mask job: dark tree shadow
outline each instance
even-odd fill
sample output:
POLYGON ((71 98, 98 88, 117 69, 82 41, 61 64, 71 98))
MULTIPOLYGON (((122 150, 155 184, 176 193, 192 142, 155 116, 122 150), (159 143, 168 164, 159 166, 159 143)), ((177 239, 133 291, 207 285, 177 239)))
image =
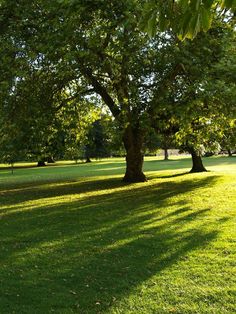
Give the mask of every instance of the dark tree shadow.
POLYGON ((161 179, 168 178, 172 178, 184 176, 191 173, 190 172, 190 171, 186 172, 174 174, 166 175, 160 175, 159 178, 161 179))

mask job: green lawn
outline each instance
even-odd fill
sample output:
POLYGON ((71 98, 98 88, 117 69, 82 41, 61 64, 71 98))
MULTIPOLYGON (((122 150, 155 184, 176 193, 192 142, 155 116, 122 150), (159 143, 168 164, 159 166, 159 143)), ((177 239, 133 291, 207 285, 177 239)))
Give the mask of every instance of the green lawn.
POLYGON ((62 163, 55 166, 43 168, 24 168, 15 170, 13 176, 7 168, 0 171, 0 313, 31 313, 114 313, 118 314, 173 313, 235 313, 236 304, 236 233, 235 222, 236 200, 236 157, 213 157, 203 160, 210 172, 195 174, 186 174, 192 164, 188 158, 166 162, 149 157, 145 163, 145 172, 150 180, 146 183, 127 184, 120 182, 126 166, 121 158, 79 165, 62 163))

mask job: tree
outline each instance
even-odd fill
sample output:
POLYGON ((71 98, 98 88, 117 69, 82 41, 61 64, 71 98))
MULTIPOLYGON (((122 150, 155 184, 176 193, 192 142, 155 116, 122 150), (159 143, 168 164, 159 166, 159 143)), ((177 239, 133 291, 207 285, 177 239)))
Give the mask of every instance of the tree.
POLYGON ((90 126, 87 133, 84 145, 85 149, 85 157, 88 163, 90 160, 90 158, 99 158, 110 157, 112 154, 112 146, 113 136, 112 132, 113 130, 112 126, 113 122, 110 116, 102 114, 100 118, 94 121, 90 126))
POLYGON ((222 121, 224 127, 222 131, 222 136, 220 141, 221 147, 222 150, 226 150, 228 152, 228 156, 231 157, 232 157, 233 153, 233 151, 236 151, 236 120, 234 119, 224 119, 226 120, 222 121))
POLYGON ((234 106, 235 83, 232 81, 226 85, 226 79, 222 73, 222 61, 224 65, 224 72, 231 71, 231 63, 226 64, 223 60, 227 59, 231 56, 231 52, 227 46, 234 41, 234 32, 227 27, 224 22, 218 21, 212 29, 207 34, 199 33, 193 42, 185 41, 178 45, 179 53, 176 53, 174 59, 178 59, 182 67, 182 72, 168 81, 166 88, 161 97, 154 98, 159 104, 152 108, 152 125, 159 134, 168 135, 176 135, 177 144, 192 155, 193 166, 191 172, 207 171, 202 163, 201 156, 203 152, 207 149, 214 151, 219 149, 220 135, 222 132, 222 120, 224 116, 229 119, 231 117, 234 106), (220 85, 220 90, 215 87, 220 85), (204 50, 208 54, 203 54, 204 50))
MULTIPOLYGON (((127 167, 124 181, 145 181, 146 178, 142 171, 143 157, 143 143, 144 131, 141 125, 144 100, 139 90, 145 76, 140 81, 141 69, 149 67, 146 61, 147 49, 150 45, 150 40, 145 34, 141 34, 137 28, 137 22, 136 18, 140 13, 138 8, 133 1, 115 1, 111 3, 97 6, 87 3, 69 1, 61 3, 54 1, 39 3, 36 7, 34 2, 24 10, 24 1, 20 7, 14 8, 9 17, 17 15, 19 22, 16 29, 12 29, 11 23, 7 22, 8 26, 5 26, 6 32, 17 37, 17 41, 23 42, 21 49, 34 53, 40 61, 40 66, 57 78, 63 77, 64 87, 72 83, 77 86, 76 93, 88 88, 101 97, 123 129, 123 141, 127 153, 126 157, 127 167), (128 16, 128 23, 123 23, 128 16), (129 17, 132 13, 133 20, 129 17)), ((32 61, 31 66, 36 66, 32 61)))
MULTIPOLYGON (((162 119, 164 109, 169 111, 167 97, 171 98, 172 86, 176 85, 177 96, 182 81, 187 82, 189 73, 195 78, 196 65, 191 71, 190 62, 194 48, 199 53, 195 43, 181 43, 173 32, 158 33, 152 39, 140 30, 138 22, 142 13, 142 6, 136 1, 89 2, 81 1, 37 1, 31 2, 23 1, 15 7, 11 0, 4 2, 2 23, 1 38, 6 39, 14 52, 12 59, 20 61, 16 68, 17 72, 11 68, 10 75, 5 75, 9 93, 12 81, 39 71, 38 89, 44 91, 45 85, 50 91, 45 95, 50 95, 53 105, 57 95, 64 91, 70 90, 70 99, 85 100, 95 95, 106 104, 122 132, 123 141, 126 152, 126 172, 123 180, 129 182, 146 181, 142 168, 143 162, 143 153, 145 137, 150 127, 150 120, 162 119), (17 16, 17 25, 13 24, 17 16), (28 71, 21 72, 26 67, 28 71)), ((3 57, 6 58, 10 53, 3 42, 3 57)), ((206 54, 209 66, 213 53, 206 54)), ((63 105, 67 105, 70 100, 65 100, 63 105)), ((206 47, 209 38, 205 37, 206 47)), ((182 103, 188 107, 188 101, 182 103)), ((187 93, 192 93, 190 88, 187 93)), ((27 94, 27 86, 24 93, 27 94)))
POLYGON ((4 163, 8 164, 12 166, 12 174, 13 172, 13 167, 15 162, 23 160, 26 155, 26 153, 25 149, 22 145, 24 139, 22 137, 22 133, 19 134, 17 129, 16 129, 14 125, 10 125, 12 126, 6 128, 3 120, 1 121, 0 134, 0 161, 4 163))

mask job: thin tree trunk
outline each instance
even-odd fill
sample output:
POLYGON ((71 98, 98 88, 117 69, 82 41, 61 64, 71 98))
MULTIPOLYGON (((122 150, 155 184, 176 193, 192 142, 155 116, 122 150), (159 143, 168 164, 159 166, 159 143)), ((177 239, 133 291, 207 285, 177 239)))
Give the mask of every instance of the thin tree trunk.
POLYGON ((230 157, 232 157, 232 153, 230 149, 228 148, 227 150, 229 158, 230 157))
POLYGON ((14 168, 14 163, 11 163, 11 174, 13 174, 14 168))
POLYGON ((192 168, 190 172, 191 173, 201 172, 205 172, 207 171, 203 164, 201 156, 194 148, 189 148, 189 151, 192 157, 192 168))
POLYGON ((164 160, 166 161, 170 160, 169 159, 168 149, 166 148, 164 148, 164 160))
POLYGON ((143 141, 143 136, 140 130, 136 128, 137 129, 130 127, 132 126, 128 126, 125 130, 123 137, 123 140, 126 151, 126 171, 125 175, 123 179, 124 182, 143 182, 147 181, 146 177, 142 170, 143 166, 143 155, 142 151, 143 141))
POLYGON ((52 156, 50 156, 47 158, 47 162, 50 163, 55 163, 55 162, 52 156))
POLYGON ((86 158, 86 162, 85 160, 86 163, 91 163, 91 160, 88 155, 86 158))

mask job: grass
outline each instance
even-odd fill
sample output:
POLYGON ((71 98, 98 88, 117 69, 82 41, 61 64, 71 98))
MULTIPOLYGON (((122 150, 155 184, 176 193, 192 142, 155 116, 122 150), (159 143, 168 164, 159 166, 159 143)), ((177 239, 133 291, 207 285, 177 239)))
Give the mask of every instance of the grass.
POLYGON ((121 182, 125 164, 122 159, 105 160, 88 164, 59 164, 53 167, 16 169, 13 176, 7 168, 0 171, 0 313, 83 313, 123 314, 168 313, 235 313, 236 287, 235 268, 236 252, 235 221, 236 199, 236 158, 220 157, 212 157, 203 160, 210 172, 195 174, 185 174, 190 168, 190 162, 188 158, 166 162, 149 157, 145 163, 145 171, 149 178, 148 183, 125 184, 121 182))

